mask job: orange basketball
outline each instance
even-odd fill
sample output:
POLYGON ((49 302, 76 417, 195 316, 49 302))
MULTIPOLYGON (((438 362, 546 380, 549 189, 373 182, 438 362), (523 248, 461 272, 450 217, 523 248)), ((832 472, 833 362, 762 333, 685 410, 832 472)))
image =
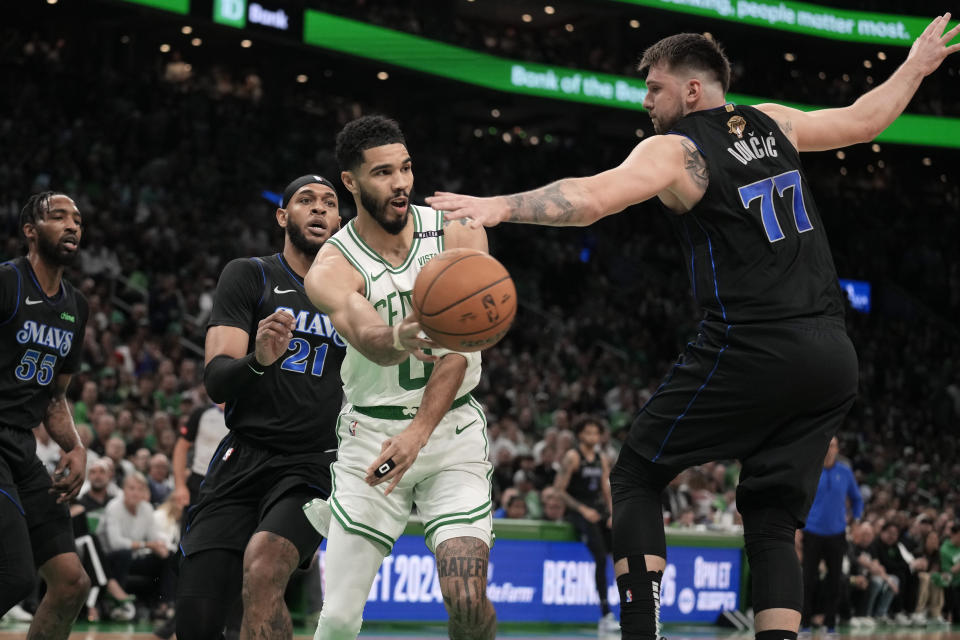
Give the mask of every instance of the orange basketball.
POLYGON ((413 292, 413 306, 419 322, 425 333, 434 341, 448 349, 460 352, 478 351, 494 345, 505 335, 515 317, 517 302, 515 286, 510 275, 501 263, 488 254, 474 249, 450 249, 431 259, 418 275, 413 292))

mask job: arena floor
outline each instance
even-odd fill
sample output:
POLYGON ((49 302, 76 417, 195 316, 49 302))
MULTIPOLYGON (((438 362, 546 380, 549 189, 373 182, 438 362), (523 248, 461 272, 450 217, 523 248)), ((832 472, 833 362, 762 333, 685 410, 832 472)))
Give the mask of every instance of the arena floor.
MULTIPOLYGON (((893 628, 870 632, 841 630, 839 635, 860 640, 889 639, 912 640, 960 640, 960 633, 955 624, 952 629, 893 628)), ((151 632, 151 628, 143 625, 79 624, 69 640, 147 640, 157 638, 151 632)), ((568 640, 590 638, 601 640, 615 640, 619 638, 618 634, 598 636, 596 629, 567 627, 560 629, 545 628, 530 628, 515 630, 504 630, 496 637, 514 640, 568 640)), ((444 640, 448 637, 443 628, 431 625, 419 630, 410 627, 398 628, 376 625, 360 634, 361 640, 391 640, 399 638, 423 640, 444 640)), ((746 640, 754 637, 752 633, 737 633, 712 627, 696 627, 667 625, 664 631, 667 640, 746 640)), ((21 640, 26 636, 27 625, 1 624, 0 629, 0 640, 21 640)), ((313 632, 300 627, 295 634, 296 639, 310 639, 313 632)), ((814 634, 814 640, 825 637, 814 634)))

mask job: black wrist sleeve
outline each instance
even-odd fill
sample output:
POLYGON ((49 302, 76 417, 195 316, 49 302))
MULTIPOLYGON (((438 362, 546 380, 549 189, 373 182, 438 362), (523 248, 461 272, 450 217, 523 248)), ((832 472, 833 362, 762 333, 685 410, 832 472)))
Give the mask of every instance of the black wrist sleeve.
POLYGON ((213 401, 218 403, 227 401, 237 397, 248 387, 263 375, 264 370, 255 358, 255 354, 251 352, 242 358, 234 358, 222 354, 214 357, 206 366, 204 370, 204 382, 209 396, 213 401))

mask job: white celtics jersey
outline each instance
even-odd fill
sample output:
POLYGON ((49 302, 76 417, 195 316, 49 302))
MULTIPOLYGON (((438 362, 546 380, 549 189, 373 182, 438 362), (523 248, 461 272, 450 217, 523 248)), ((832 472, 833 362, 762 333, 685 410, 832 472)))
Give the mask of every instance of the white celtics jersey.
MULTIPOLYGON (((369 300, 386 324, 394 326, 412 311, 412 293, 417 275, 429 260, 443 251, 442 214, 430 208, 410 205, 410 213, 414 226, 414 234, 410 250, 404 262, 399 267, 393 267, 364 242, 356 232, 353 219, 328 241, 338 248, 364 279, 365 297, 369 300)), ((428 378, 433 368, 433 364, 423 362, 412 356, 398 365, 383 367, 369 360, 348 342, 341 372, 347 402, 355 406, 391 406, 418 407, 428 378)), ((477 386, 481 373, 481 358, 479 352, 463 354, 467 359, 467 372, 456 395, 457 399, 477 386)), ((434 355, 442 355, 446 350, 435 350, 434 355)))

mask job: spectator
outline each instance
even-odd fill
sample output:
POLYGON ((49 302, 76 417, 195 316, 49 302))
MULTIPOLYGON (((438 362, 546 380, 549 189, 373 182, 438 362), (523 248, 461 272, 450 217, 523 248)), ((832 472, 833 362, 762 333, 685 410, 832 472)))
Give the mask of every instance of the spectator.
POLYGON ((160 580, 163 570, 164 561, 169 555, 169 550, 157 531, 152 508, 149 503, 149 492, 146 477, 135 471, 128 474, 124 480, 122 493, 108 503, 98 529, 98 536, 106 553, 105 564, 109 575, 115 576, 121 587, 127 591, 132 590, 152 596, 157 594, 167 602, 173 594, 161 592, 160 580), (130 579, 135 576, 144 583, 134 589, 130 579))
POLYGON ((872 592, 872 577, 875 569, 876 561, 870 551, 875 535, 872 525, 868 522, 863 522, 852 527, 852 536, 846 547, 847 580, 841 584, 838 611, 849 613, 851 628, 874 628, 876 624, 873 618, 869 615, 872 604, 870 600, 872 592))
MULTIPOLYGON (((863 502, 853 474, 847 465, 838 461, 839 441, 833 436, 828 447, 816 494, 803 531, 803 558, 804 604, 800 628, 809 628, 815 602, 823 602, 824 623, 830 633, 835 632, 838 595, 843 576, 841 567, 846 545, 847 500, 855 521, 863 515, 863 502), (822 560, 826 566, 826 577, 820 582, 820 564, 822 560), (818 586, 822 586, 822 593, 817 597, 818 586)), ((719 476, 726 472, 718 466, 716 472, 719 476)))
POLYGON ((60 460, 61 450, 59 446, 50 437, 45 427, 42 424, 33 429, 34 435, 36 439, 36 450, 37 456, 43 464, 49 474, 53 474, 60 460))
POLYGON ((88 515, 95 515, 99 519, 100 514, 105 508, 112 497, 109 491, 111 484, 111 466, 106 460, 96 460, 87 470, 87 489, 81 492, 76 502, 83 506, 88 515))
POLYGON ((74 419, 76 423, 86 423, 90 421, 90 412, 97 403, 98 399, 98 387, 96 381, 88 380, 83 383, 80 400, 75 403, 74 408, 74 419))
POLYGON ((943 542, 940 548, 940 567, 945 590, 945 610, 949 613, 950 621, 954 624, 960 623, 960 520, 953 522, 949 537, 943 542))
POLYGON ((162 453, 156 453, 150 459, 148 480, 151 504, 156 506, 165 501, 171 493, 173 489, 172 479, 170 476, 170 462, 166 455, 162 453))
POLYGON ((123 486, 125 477, 129 474, 135 471, 133 464, 125 458, 126 446, 124 440, 119 436, 112 436, 106 441, 105 452, 105 457, 110 459, 113 463, 114 469, 114 480, 118 486, 123 486))
POLYGON ((98 455, 102 456, 106 455, 106 443, 114 434, 116 430, 116 421, 113 415, 107 411, 105 406, 101 404, 96 404, 91 412, 91 421, 96 438, 91 447, 98 455))
POLYGON ((549 486, 544 488, 541 494, 541 499, 543 506, 543 510, 542 519, 545 520, 558 523, 565 522, 565 518, 566 506, 562 497, 557 494, 556 490, 549 486))
POLYGON ((940 551, 940 540, 937 532, 931 529, 923 540, 922 555, 927 561, 927 569, 918 573, 919 583, 917 603, 912 619, 914 625, 923 626, 929 621, 938 624, 942 624, 946 621, 943 616, 944 600, 944 584, 943 577, 940 571, 941 564, 940 551))
POLYGON ((902 610, 903 597, 897 598, 902 595, 910 573, 910 567, 904 559, 898 546, 899 532, 897 525, 891 522, 886 522, 882 527, 879 535, 871 547, 871 552, 877 563, 875 578, 880 578, 882 589, 878 596, 873 616, 888 624, 891 622, 888 616, 894 602, 898 603, 897 624, 909 625, 910 621, 902 610))

